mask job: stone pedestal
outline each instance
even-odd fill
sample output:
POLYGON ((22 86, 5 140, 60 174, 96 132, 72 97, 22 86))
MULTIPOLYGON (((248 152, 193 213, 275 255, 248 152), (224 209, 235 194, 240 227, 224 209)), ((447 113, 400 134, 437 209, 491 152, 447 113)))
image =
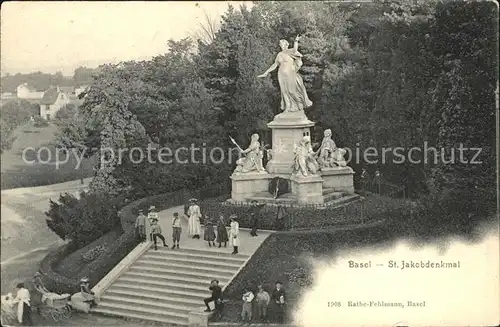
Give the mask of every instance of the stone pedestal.
POLYGON ((322 168, 321 175, 324 181, 322 186, 325 188, 329 188, 333 189, 338 192, 344 192, 350 194, 354 194, 354 184, 353 179, 354 171, 349 167, 335 167, 331 168, 322 168))
POLYGON ((292 173, 292 168, 294 156, 294 144, 298 144, 304 136, 310 136, 310 128, 315 124, 308 119, 303 111, 299 111, 297 112, 284 112, 275 116, 272 122, 267 125, 272 131, 272 158, 266 166, 267 171, 272 174, 281 174, 286 175, 292 173))
POLYGON ((267 192, 270 179, 274 177, 265 172, 249 172, 247 173, 233 173, 230 177, 232 180, 232 190, 231 197, 233 201, 243 202, 247 200, 246 199, 259 192, 267 192))
POLYGON ((319 175, 310 175, 306 177, 300 174, 295 174, 290 177, 292 188, 292 192, 296 197, 298 204, 324 204, 323 193, 323 178, 319 175))
POLYGON ((201 307, 197 310, 189 311, 188 316, 188 326, 191 327, 208 327, 208 323, 210 316, 214 313, 212 312, 204 312, 205 308, 205 307, 201 307))

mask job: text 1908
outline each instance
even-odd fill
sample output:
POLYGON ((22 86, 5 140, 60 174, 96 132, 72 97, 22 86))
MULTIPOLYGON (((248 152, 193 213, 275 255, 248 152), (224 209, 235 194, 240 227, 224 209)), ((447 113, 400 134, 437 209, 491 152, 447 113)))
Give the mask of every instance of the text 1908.
POLYGON ((341 302, 337 301, 330 301, 327 303, 329 308, 336 307, 341 307, 341 302))

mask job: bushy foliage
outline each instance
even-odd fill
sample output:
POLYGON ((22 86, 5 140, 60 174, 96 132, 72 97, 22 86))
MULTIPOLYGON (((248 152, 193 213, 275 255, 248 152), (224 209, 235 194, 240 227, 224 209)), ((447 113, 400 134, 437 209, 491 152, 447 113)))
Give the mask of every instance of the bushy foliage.
POLYGON ((82 192, 79 200, 73 195, 68 193, 61 195, 57 202, 50 200, 50 209, 45 213, 48 218, 47 223, 48 227, 63 240, 70 240, 75 243, 81 245, 87 244, 98 238, 102 235, 117 227, 120 222, 117 214, 119 209, 123 204, 122 198, 115 198, 105 197, 94 194, 82 192))

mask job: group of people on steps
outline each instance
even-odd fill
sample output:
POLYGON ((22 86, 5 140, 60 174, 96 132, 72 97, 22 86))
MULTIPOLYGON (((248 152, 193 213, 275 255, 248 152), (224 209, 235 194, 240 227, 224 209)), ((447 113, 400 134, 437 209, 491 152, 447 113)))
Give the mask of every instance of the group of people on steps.
MULTIPOLYGON (((228 242, 233 246, 233 250, 232 254, 238 254, 240 242, 239 237, 239 225, 236 215, 230 215, 230 227, 229 234, 226 228, 226 223, 223 215, 220 215, 217 222, 213 221, 208 215, 205 215, 204 224, 204 239, 210 247, 215 246, 217 241, 219 248, 226 247, 228 242)), ((136 235, 140 241, 145 241, 148 236, 153 243, 156 251, 158 239, 162 242, 164 247, 168 247, 159 222, 159 216, 155 206, 150 206, 146 217, 143 210, 139 210, 139 213, 135 223, 136 235), (146 235, 146 224, 149 224, 150 236, 146 235)), ((185 207, 184 213, 188 218, 188 235, 194 239, 200 239, 201 229, 201 220, 202 216, 200 208, 198 204, 198 200, 193 198, 189 200, 189 205, 185 207)), ((179 245, 182 228, 181 219, 178 213, 174 212, 172 219, 172 236, 173 242, 172 249, 179 249, 179 245)))

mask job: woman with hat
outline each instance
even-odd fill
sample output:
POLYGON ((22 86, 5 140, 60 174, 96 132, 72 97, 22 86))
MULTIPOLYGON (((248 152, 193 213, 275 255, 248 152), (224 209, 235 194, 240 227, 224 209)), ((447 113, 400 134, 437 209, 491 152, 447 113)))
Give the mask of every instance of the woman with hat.
POLYGON ((190 199, 191 204, 188 210, 188 231, 189 235, 191 235, 193 239, 200 239, 201 229, 201 225, 200 220, 201 216, 201 212, 200 208, 197 203, 197 199, 192 198, 194 199, 190 199))
POLYGON ((230 234, 229 238, 233 247, 234 250, 233 250, 232 254, 238 254, 238 248, 240 243, 239 240, 239 224, 237 221, 237 216, 235 215, 231 215, 230 218, 231 223, 230 224, 230 234))
POLYGON ((89 283, 89 279, 87 277, 83 277, 80 281, 80 288, 82 297, 84 300, 84 302, 88 303, 92 307, 96 305, 95 299, 94 292, 91 291, 89 283))

